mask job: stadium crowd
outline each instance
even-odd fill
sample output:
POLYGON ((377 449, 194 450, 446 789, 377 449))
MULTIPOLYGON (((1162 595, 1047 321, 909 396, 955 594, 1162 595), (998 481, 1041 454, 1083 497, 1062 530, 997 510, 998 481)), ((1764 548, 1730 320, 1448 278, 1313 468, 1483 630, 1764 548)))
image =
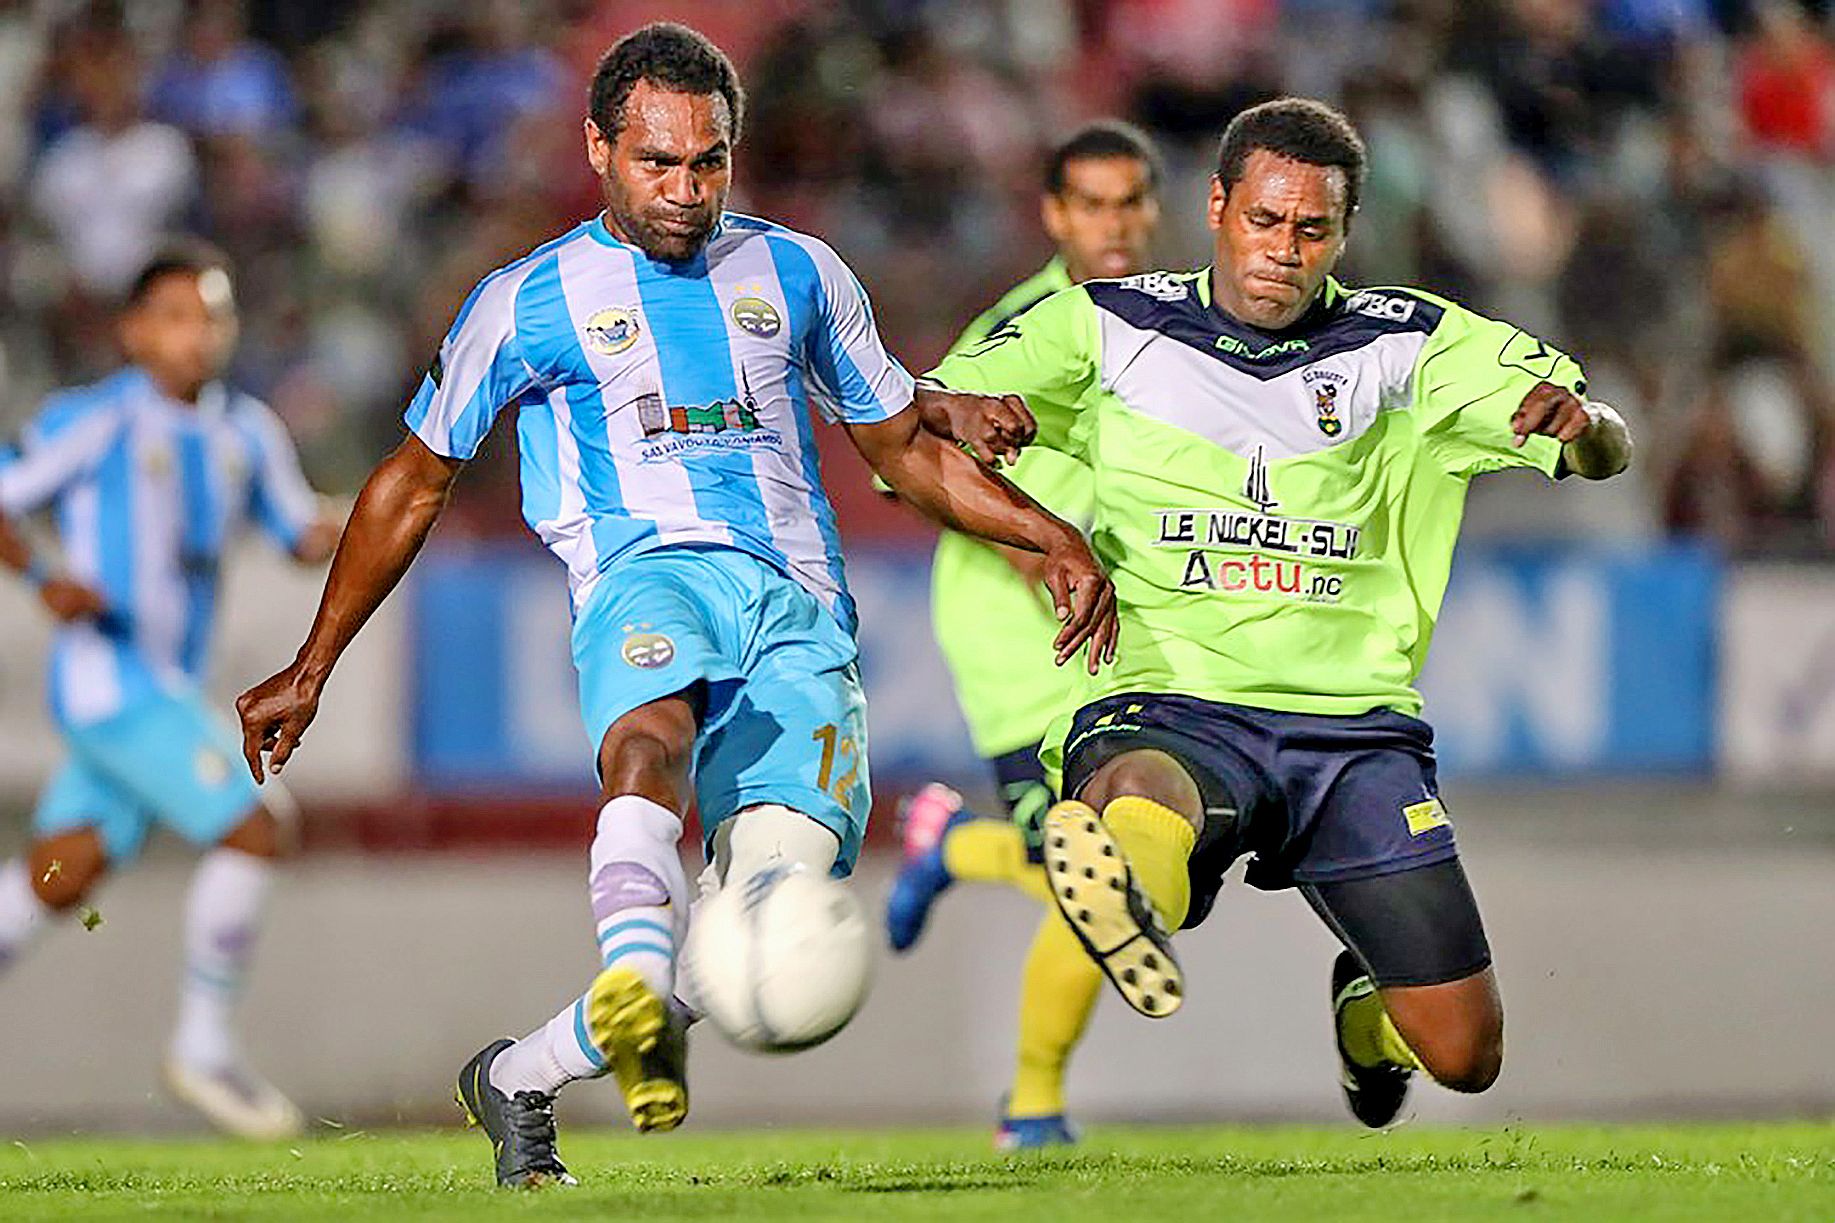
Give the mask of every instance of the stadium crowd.
MULTIPOLYGON (((14 0, 0 14, 0 422, 21 422, 48 388, 110 367, 109 306, 167 232, 203 233, 236 260, 245 325, 237 379, 286 418, 320 486, 349 489, 398 433, 399 409, 471 282, 596 207, 579 147, 585 81, 600 50, 641 21, 670 16, 701 27, 740 62, 753 97, 735 203, 824 236, 846 254, 873 292, 886 335, 915 369, 928 364, 968 318, 1046 256, 1035 210, 1041 150, 1078 120, 1108 112, 1136 119, 1161 141, 1168 168, 1162 263, 1190 267, 1207 250, 1198 205, 1221 127, 1240 106, 1286 91, 1322 96, 1346 106, 1371 143, 1372 176, 1344 272, 1353 283, 1415 283, 1522 322, 1586 359, 1597 394, 1624 407, 1645 443, 1634 493, 1592 526, 1623 535, 1702 535, 1737 553, 1815 555, 1835 548, 1835 466, 1829 382, 1835 355, 1835 46, 1827 5, 1780 0, 557 0, 113 0, 14 0)), ((470 530, 510 530, 516 485, 510 445, 500 440, 466 487, 458 517, 470 530)), ((916 527, 865 490, 837 498, 852 531, 909 533, 916 527)))

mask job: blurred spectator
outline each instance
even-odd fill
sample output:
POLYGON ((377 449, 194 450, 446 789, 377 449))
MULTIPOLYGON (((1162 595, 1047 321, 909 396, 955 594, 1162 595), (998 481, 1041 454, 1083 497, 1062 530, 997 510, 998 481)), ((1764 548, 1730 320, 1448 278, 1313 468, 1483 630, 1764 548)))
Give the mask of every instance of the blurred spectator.
POLYGON ((263 137, 287 128, 295 121, 296 107, 287 66, 278 54, 247 37, 244 5, 238 0, 194 0, 184 26, 182 44, 157 72, 149 96, 151 114, 200 137, 263 137))
POLYGON ((52 233, 82 295, 105 301, 120 293, 154 250, 163 233, 177 224, 195 195, 198 167, 182 131, 143 118, 140 107, 140 64, 133 48, 120 31, 90 26, 73 35, 57 63, 81 116, 80 124, 61 136, 42 154, 29 191, 36 216, 52 233))
MULTIPOLYGON (((1321 95, 1347 106, 1371 145, 1371 174, 1344 272, 1352 282, 1419 284, 1532 327, 1587 360, 1595 385, 1647 428, 1642 507, 1589 500, 1584 530, 1631 531, 1645 517, 1740 548, 1830 549, 1835 503, 1829 376, 1835 360, 1835 57, 1826 5, 1769 0, 747 0, 323 0, 313 6, 231 0, 0 0, 0 232, 0 353, 15 415, 35 388, 84 376, 112 360, 105 303, 168 228, 200 228, 238 259, 245 325, 238 375, 288 418, 317 480, 347 489, 398 435, 400 406, 476 278, 596 210, 599 192, 579 152, 586 83, 603 48, 643 20, 679 19, 704 28, 741 63, 753 100, 733 203, 819 233, 843 250, 871 289, 888 341, 911 366, 924 366, 975 311, 1045 254, 1032 211, 1041 149, 1075 122, 1114 111, 1148 126, 1167 152, 1165 264, 1200 264, 1210 243, 1201 208, 1220 129, 1241 106, 1287 90, 1321 95), (158 65, 143 96, 140 57, 158 65)), ((454 521, 481 530, 514 530, 512 444, 488 446, 454 521)), ((1534 481, 1481 485, 1473 521, 1562 526, 1540 506, 1516 513, 1534 481)), ((844 477, 834 481, 846 529, 908 531, 910 519, 849 502, 844 477)), ((826 460, 853 462, 836 432, 822 431, 826 460)))
MULTIPOLYGON (((475 188, 490 186, 513 151, 509 139, 521 120, 533 116, 547 117, 559 104, 568 78, 558 57, 542 43, 540 18, 546 5, 516 0, 484 0, 461 10, 465 17, 448 19, 433 35, 408 114, 409 125, 430 137, 449 159, 455 177, 475 188)), ((574 98, 572 110, 583 113, 584 101, 574 98)))
POLYGON ((1800 7, 1773 0, 1758 6, 1755 35, 1744 48, 1738 64, 1739 101, 1746 131, 1761 149, 1826 161, 1835 152, 1835 142, 1831 138, 1831 124, 1835 122, 1835 52, 1800 7))

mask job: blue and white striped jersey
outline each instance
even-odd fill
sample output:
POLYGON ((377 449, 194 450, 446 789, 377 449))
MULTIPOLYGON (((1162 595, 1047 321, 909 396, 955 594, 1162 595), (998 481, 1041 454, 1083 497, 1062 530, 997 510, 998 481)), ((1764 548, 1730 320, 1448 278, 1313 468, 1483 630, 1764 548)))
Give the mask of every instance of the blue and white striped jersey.
POLYGON ((206 388, 195 407, 172 402, 140 370, 128 368, 94 385, 55 393, 25 432, 19 452, 0 458, 0 511, 12 517, 52 505, 69 574, 102 592, 110 609, 101 621, 59 627, 49 672, 53 714, 66 726, 92 723, 112 716, 148 689, 193 683, 202 673, 214 612, 218 563, 233 532, 251 518, 289 550, 316 516, 315 497, 299 469, 296 453, 281 423, 264 404, 216 384, 206 388))
POLYGON ((469 459, 503 408, 517 404, 524 518, 568 568, 576 609, 609 566, 654 547, 684 544, 732 546, 771 563, 816 595, 851 632, 854 621, 832 509, 820 482, 810 406, 830 419, 863 424, 887 419, 910 406, 913 380, 880 343, 865 291, 838 256, 820 240, 756 218, 727 213, 702 254, 684 263, 659 262, 617 239, 597 217, 485 278, 467 299, 405 416, 408 426, 429 448, 446 457, 469 459))

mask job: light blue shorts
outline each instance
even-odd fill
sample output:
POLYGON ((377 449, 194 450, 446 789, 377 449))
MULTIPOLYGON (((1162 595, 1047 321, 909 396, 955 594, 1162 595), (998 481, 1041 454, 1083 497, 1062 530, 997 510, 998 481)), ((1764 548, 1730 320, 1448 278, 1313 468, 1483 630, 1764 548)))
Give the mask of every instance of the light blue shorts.
POLYGON ((859 683, 856 641, 812 593, 765 562, 733 549, 678 547, 646 552, 605 572, 575 618, 572 640, 583 717, 596 754, 614 721, 645 704, 704 682, 707 705, 694 759, 694 784, 705 839, 737 811, 760 804, 781 804, 818 820, 842 842, 836 874, 850 873, 864 836, 870 803, 864 694, 859 683))
POLYGON ((258 790, 244 768, 238 739, 197 694, 161 692, 135 700, 124 711, 100 722, 63 729, 70 756, 41 795, 32 825, 35 835, 42 838, 86 827, 98 830, 111 862, 125 862, 139 853, 154 822, 164 824, 197 845, 213 845, 234 829, 259 803, 258 790))

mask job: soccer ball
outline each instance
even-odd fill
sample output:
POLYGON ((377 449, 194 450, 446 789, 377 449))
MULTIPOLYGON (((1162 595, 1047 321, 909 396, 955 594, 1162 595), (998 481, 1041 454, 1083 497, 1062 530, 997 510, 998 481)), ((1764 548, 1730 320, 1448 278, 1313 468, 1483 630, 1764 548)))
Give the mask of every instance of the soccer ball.
POLYGON ((795 864, 773 864, 744 880, 730 882, 698 909, 686 944, 685 967, 704 1013, 730 1042, 746 1050, 761 1052, 792 1052, 821 1044, 843 1028, 864 1002, 872 977, 872 942, 866 918, 852 892, 837 881, 795 864))

